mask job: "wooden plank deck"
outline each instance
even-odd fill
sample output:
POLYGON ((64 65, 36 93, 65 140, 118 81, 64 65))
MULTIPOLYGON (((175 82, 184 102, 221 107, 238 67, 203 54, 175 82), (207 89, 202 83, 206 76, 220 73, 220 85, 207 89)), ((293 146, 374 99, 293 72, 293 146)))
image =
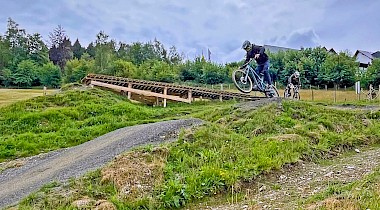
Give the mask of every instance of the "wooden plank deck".
POLYGON ((224 100, 229 100, 234 99, 252 101, 264 98, 241 93, 236 93, 220 90, 178 85, 169 83, 141 80, 112 76, 95 74, 89 74, 84 78, 82 79, 82 83, 110 89, 121 93, 131 99, 135 95, 156 98, 157 103, 161 98, 163 101, 163 105, 165 108, 167 104, 167 100, 190 103, 196 99, 224 100))

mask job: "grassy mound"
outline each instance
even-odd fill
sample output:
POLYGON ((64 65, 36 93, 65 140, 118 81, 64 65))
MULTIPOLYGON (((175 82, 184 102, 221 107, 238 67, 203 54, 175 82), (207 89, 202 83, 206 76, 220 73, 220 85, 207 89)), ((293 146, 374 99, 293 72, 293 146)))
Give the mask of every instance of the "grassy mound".
MULTIPOLYGON (((75 201, 84 197, 95 200, 108 200, 121 209, 157 209, 178 208, 194 201, 222 193, 229 192, 233 189, 239 193, 239 187, 245 182, 251 182, 256 176, 301 160, 310 161, 326 158, 353 148, 358 145, 379 143, 380 135, 380 112, 360 112, 335 109, 312 103, 285 101, 281 104, 277 103, 253 109, 238 109, 232 105, 228 105, 210 108, 195 106, 193 116, 203 119, 209 123, 194 131, 185 131, 178 141, 155 149, 148 147, 129 153, 127 157, 138 156, 140 165, 136 164, 137 168, 146 165, 150 165, 154 168, 160 168, 153 173, 139 174, 140 180, 134 180, 135 187, 145 180, 150 180, 152 175, 159 177, 160 183, 154 183, 154 190, 137 196, 125 192, 129 185, 120 184, 117 178, 109 179, 104 183, 104 172, 107 168, 100 170, 72 182, 76 183, 68 186, 63 186, 65 192, 75 192, 65 197, 64 201, 57 196, 51 196, 63 188, 50 187, 45 194, 40 192, 31 196, 23 202, 21 206, 37 206, 43 203, 47 209, 53 203, 61 203, 57 206, 72 208, 75 201), (165 151, 164 155, 156 151, 165 151)), ((135 169, 128 170, 124 167, 112 177, 124 177, 128 174, 135 174, 135 169)), ((113 168, 118 165, 116 161, 108 167, 113 168)))
POLYGON ((10 159, 35 155, 40 153, 77 145, 95 138, 99 136, 122 127, 177 118, 187 115, 190 111, 190 105, 185 104, 177 105, 171 105, 172 108, 151 107, 139 104, 134 104, 125 98, 111 92, 98 89, 85 89, 81 88, 77 89, 68 88, 67 90, 57 94, 44 97, 39 97, 16 103, 6 107, 0 108, 0 162, 10 159))

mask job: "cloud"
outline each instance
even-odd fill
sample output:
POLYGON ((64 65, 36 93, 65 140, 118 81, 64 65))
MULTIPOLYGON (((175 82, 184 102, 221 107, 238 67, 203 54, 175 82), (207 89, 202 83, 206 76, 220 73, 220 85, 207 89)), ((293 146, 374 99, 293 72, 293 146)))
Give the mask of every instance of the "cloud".
POLYGON ((46 40, 49 35, 60 23, 72 40, 78 38, 83 47, 96 40, 96 34, 101 30, 117 41, 128 43, 139 41, 144 42, 157 38, 167 47, 174 45, 180 52, 184 52, 189 58, 199 55, 208 48, 212 51, 212 60, 223 63, 241 60, 245 53, 240 48, 242 42, 247 39, 256 44, 271 44, 286 47, 299 48, 300 46, 309 47, 320 45, 337 48, 352 48, 373 50, 380 45, 380 24, 376 23, 380 18, 380 14, 377 10, 380 6, 380 1, 332 0, 311 0, 307 1, 295 0, 211 0, 207 1, 201 0, 184 1, 172 0, 113 0, 112 2, 100 0, 60 0, 52 1, 36 0, 32 2, 28 0, 9 1, 0 8, 0 26, 6 31, 6 21, 9 16, 29 33, 39 32, 46 40))
POLYGON ((304 28, 306 29, 300 29, 293 31, 290 35, 286 36, 276 37, 269 40, 270 44, 275 45, 298 49, 301 47, 309 48, 310 47, 315 47, 320 45, 320 40, 319 36, 315 33, 314 29, 310 29, 304 28))

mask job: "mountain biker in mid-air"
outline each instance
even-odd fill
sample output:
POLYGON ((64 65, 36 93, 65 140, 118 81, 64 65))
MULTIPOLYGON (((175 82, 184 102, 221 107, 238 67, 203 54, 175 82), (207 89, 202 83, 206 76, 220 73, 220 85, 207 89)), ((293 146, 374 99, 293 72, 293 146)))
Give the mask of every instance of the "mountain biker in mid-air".
POLYGON ((290 97, 291 95, 290 90, 294 88, 294 86, 299 86, 299 87, 301 86, 300 75, 299 71, 295 71, 290 77, 289 75, 288 81, 287 88, 289 91, 288 96, 290 97))
POLYGON ((272 83, 269 72, 269 64, 270 66, 269 60, 269 56, 265 53, 265 49, 264 47, 253 44, 252 44, 247 40, 243 42, 242 49, 243 49, 247 52, 245 61, 243 66, 239 68, 242 69, 252 60, 250 59, 255 59, 255 60, 257 64, 256 70, 255 68, 256 73, 260 75, 262 73, 264 76, 264 80, 268 85, 272 85, 272 83))

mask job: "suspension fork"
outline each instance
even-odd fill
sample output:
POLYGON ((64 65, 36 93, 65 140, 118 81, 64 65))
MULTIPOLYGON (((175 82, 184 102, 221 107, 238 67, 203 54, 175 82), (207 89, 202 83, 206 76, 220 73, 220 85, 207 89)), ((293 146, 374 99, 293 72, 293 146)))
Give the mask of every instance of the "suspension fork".
POLYGON ((246 72, 244 79, 244 81, 247 81, 249 76, 250 69, 248 65, 245 69, 245 74, 246 72))

